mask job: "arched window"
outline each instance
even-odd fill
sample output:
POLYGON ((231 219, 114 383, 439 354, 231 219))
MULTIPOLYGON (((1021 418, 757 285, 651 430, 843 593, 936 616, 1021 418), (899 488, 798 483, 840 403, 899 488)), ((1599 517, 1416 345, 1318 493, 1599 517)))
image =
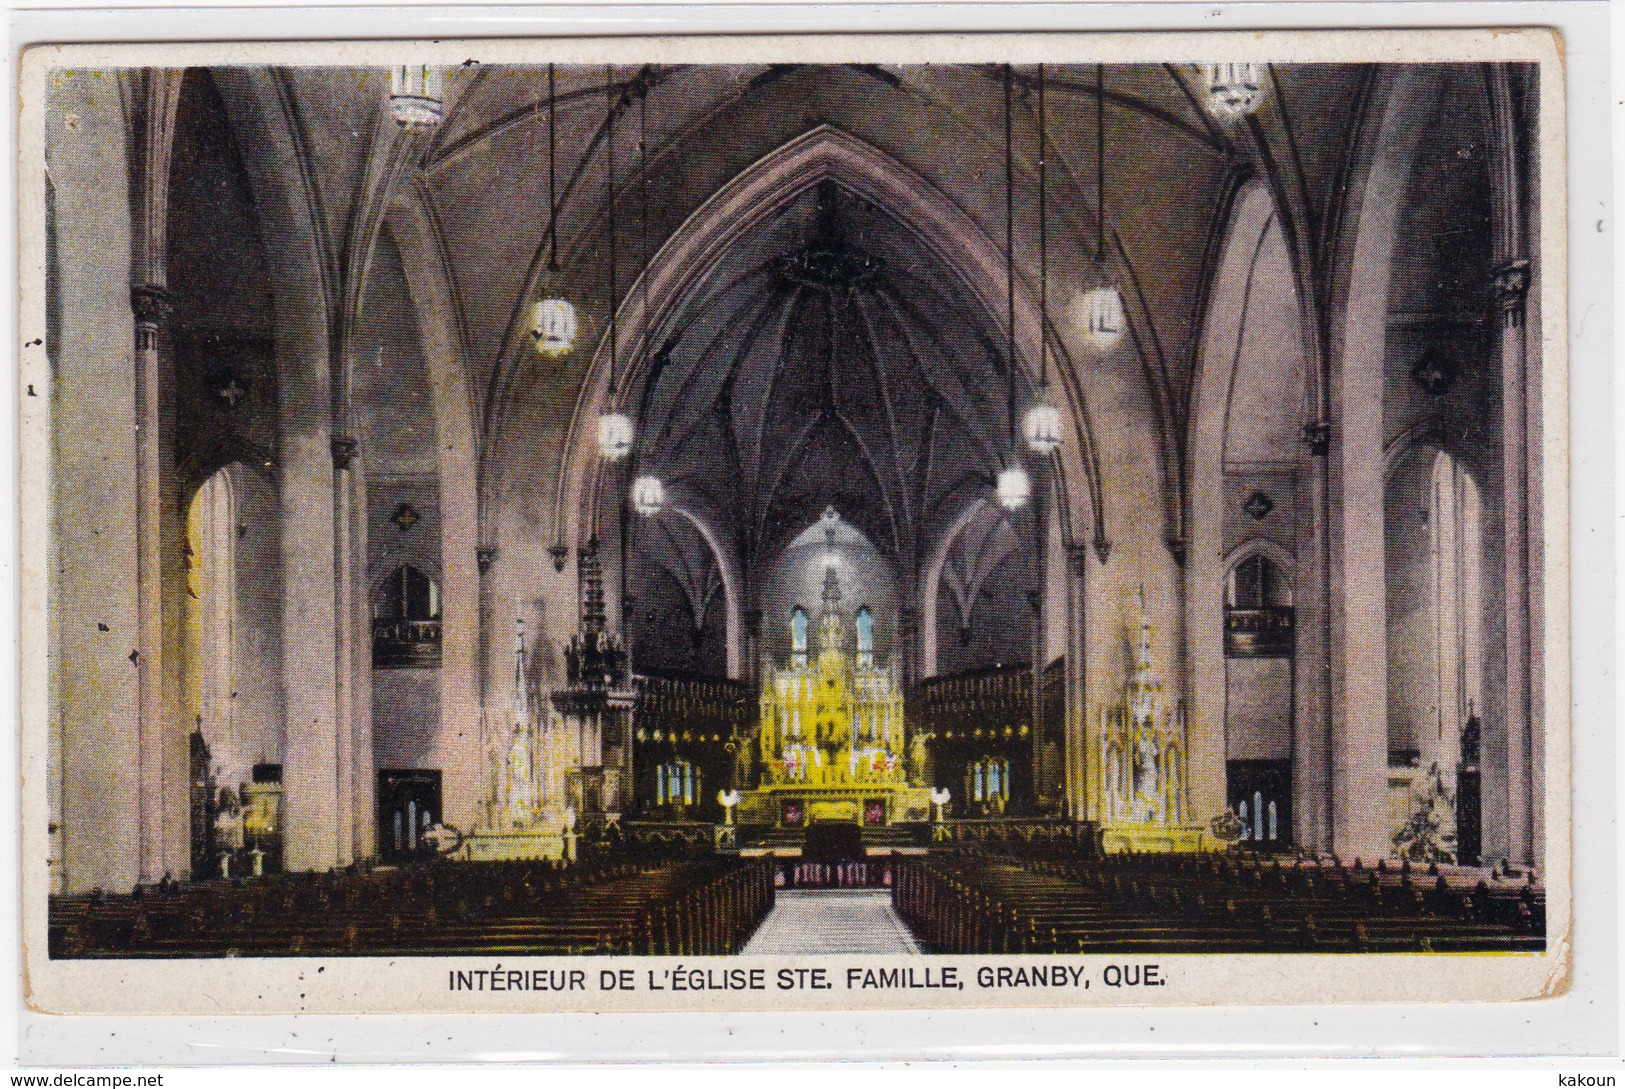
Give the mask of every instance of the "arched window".
POLYGON ((794 665, 806 665, 808 646, 808 615, 803 608, 797 606, 792 610, 791 619, 792 651, 794 665))
POLYGON ((374 588, 371 600, 374 668, 413 668, 438 666, 440 662, 440 619, 441 605, 438 584, 411 565, 403 565, 394 570, 374 588))
POLYGON ((872 667, 874 663, 873 652, 873 619, 868 606, 862 606, 857 610, 855 624, 857 633, 858 663, 860 667, 872 667))

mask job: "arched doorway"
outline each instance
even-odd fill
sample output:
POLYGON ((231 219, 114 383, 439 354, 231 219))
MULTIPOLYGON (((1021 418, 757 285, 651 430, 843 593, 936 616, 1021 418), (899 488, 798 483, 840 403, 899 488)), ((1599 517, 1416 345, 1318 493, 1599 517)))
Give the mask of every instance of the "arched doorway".
POLYGON ((1430 444, 1416 444, 1393 460, 1386 479, 1387 715, 1390 818, 1394 828, 1396 852, 1421 860, 1478 860, 1482 847, 1479 765, 1485 667, 1483 514, 1478 485, 1460 460, 1430 444))
POLYGON ((183 702, 193 728, 190 749, 191 866, 194 876, 222 876, 280 869, 282 838, 281 795, 284 731, 281 660, 282 612, 276 496, 268 481, 236 461, 212 473, 195 491, 187 512, 185 550, 186 581, 183 702))
POLYGON ((1225 708, 1227 748, 1227 803, 1240 820, 1243 842, 1256 850, 1277 851, 1293 845, 1293 713, 1295 691, 1294 652, 1295 612, 1290 573, 1283 562, 1266 551, 1254 550, 1229 566, 1224 596, 1225 708))

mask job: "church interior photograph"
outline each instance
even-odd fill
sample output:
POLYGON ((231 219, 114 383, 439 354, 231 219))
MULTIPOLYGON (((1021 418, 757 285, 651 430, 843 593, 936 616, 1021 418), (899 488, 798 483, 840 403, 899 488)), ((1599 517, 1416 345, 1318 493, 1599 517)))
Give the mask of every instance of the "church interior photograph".
POLYGON ((48 955, 59 958, 578 954, 1528 952, 1546 949, 1547 820, 1538 63, 1266 63, 1239 63, 259 65, 52 70, 44 128, 43 312, 49 410, 46 604, 32 636, 48 643, 47 821, 25 850, 49 860, 48 955))

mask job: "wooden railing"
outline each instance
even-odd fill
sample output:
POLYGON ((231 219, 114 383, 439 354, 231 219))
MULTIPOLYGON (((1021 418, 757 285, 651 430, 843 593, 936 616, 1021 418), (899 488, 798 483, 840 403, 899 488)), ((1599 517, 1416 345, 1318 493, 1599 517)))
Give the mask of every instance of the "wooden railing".
POLYGON ((1251 609, 1226 608, 1224 633, 1226 657, 1284 657, 1292 654, 1294 629, 1294 609, 1289 606, 1274 606, 1251 609))
POLYGON ((437 667, 441 662, 441 621, 437 619, 420 620, 374 620, 372 625, 373 637, 372 664, 375 669, 437 667))

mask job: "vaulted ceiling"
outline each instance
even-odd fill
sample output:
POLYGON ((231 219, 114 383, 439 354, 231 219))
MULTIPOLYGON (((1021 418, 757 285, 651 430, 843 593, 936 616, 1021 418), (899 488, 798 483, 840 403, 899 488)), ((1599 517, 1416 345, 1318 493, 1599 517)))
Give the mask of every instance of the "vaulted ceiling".
MULTIPOLYGON (((422 201, 433 214, 451 269, 474 389, 490 390, 494 374, 525 347, 517 332, 545 269, 549 240, 549 133, 554 138, 561 280, 589 310, 601 306, 607 117, 614 112, 614 185, 625 228, 638 205, 646 141, 649 246, 657 247, 721 185, 773 149, 820 125, 831 125, 880 149, 934 184, 995 238, 1003 235, 1003 98, 997 66, 782 65, 558 68, 551 110, 546 66, 468 66, 446 72, 447 119, 418 148, 394 199, 422 201)), ((1108 252, 1121 270, 1145 377, 1176 419, 1187 400, 1207 266, 1237 172, 1265 174, 1302 221, 1293 225, 1312 249, 1326 231, 1371 65, 1274 66, 1260 113, 1240 122, 1220 123, 1204 108, 1200 74, 1189 65, 1110 65, 1103 75, 1108 252)), ((368 167, 388 101, 385 73, 365 70, 282 69, 276 77, 319 199, 319 215, 336 264, 382 172, 368 167)), ((1047 70, 1052 272, 1058 290, 1075 285, 1095 233, 1097 73, 1093 65, 1051 65, 1047 70)), ((1025 280, 1036 285, 1036 68, 1017 66, 1014 120, 1018 267, 1025 280)), ((623 292, 641 263, 645 239, 623 228, 617 254, 623 292)))
MULTIPOLYGON (((288 68, 254 74, 252 97, 289 132, 286 156, 236 134, 249 176, 301 179, 329 289, 329 329, 362 329, 351 366, 420 359, 431 368, 438 353, 392 348, 424 304, 421 239, 395 246, 393 217, 404 210, 426 225, 443 291, 427 320, 455 346, 482 468, 481 489, 519 463, 558 462, 614 311, 625 312, 650 260, 734 179, 811 132, 836 131, 909 174, 997 248, 1010 232, 1016 276, 1027 299, 1040 295, 1038 69, 1016 66, 1009 115, 1001 66, 806 65, 558 67, 468 65, 445 71, 445 120, 403 143, 389 112, 385 71, 288 68), (579 346, 563 359, 538 356, 527 334, 527 311, 539 297, 569 297, 583 319, 579 346), (1006 132, 1013 156, 1012 188, 1005 189, 1006 132)), ((826 178, 735 239, 663 314, 655 338, 621 344, 619 400, 638 421, 637 464, 668 478, 675 500, 699 521, 661 539, 676 568, 706 569, 702 549, 726 548, 735 571, 767 562, 832 502, 910 579, 972 505, 983 501, 1011 447, 1009 403, 1031 397, 1031 371, 1012 377, 1005 361, 1005 315, 988 286, 952 269, 900 210, 826 178)), ((1373 67, 1324 64, 1267 68, 1263 108, 1240 121, 1219 122, 1205 107, 1201 73, 1189 65, 1046 67, 1047 285, 1059 386, 1099 400, 1108 436, 1133 426, 1154 437, 1167 510, 1177 511, 1186 425, 1207 286, 1237 187, 1249 176, 1268 181, 1295 261, 1318 273, 1373 67), (1105 356, 1083 344, 1068 309, 1089 276, 1099 233, 1128 310, 1131 335, 1105 356)), ((214 70, 234 122, 244 117, 244 74, 214 70)), ((266 309, 243 292, 243 316, 262 337, 266 309)), ((542 484, 517 492, 537 512, 549 504, 542 484)), ((229 324, 229 308, 199 306, 210 325, 229 324)), ((208 81, 191 78, 193 102, 214 102, 208 81)), ((178 231, 192 239, 210 236, 201 221, 178 231)), ((693 580, 702 596, 714 592, 709 575, 693 580)), ((208 275, 180 277, 203 293, 208 275)))

